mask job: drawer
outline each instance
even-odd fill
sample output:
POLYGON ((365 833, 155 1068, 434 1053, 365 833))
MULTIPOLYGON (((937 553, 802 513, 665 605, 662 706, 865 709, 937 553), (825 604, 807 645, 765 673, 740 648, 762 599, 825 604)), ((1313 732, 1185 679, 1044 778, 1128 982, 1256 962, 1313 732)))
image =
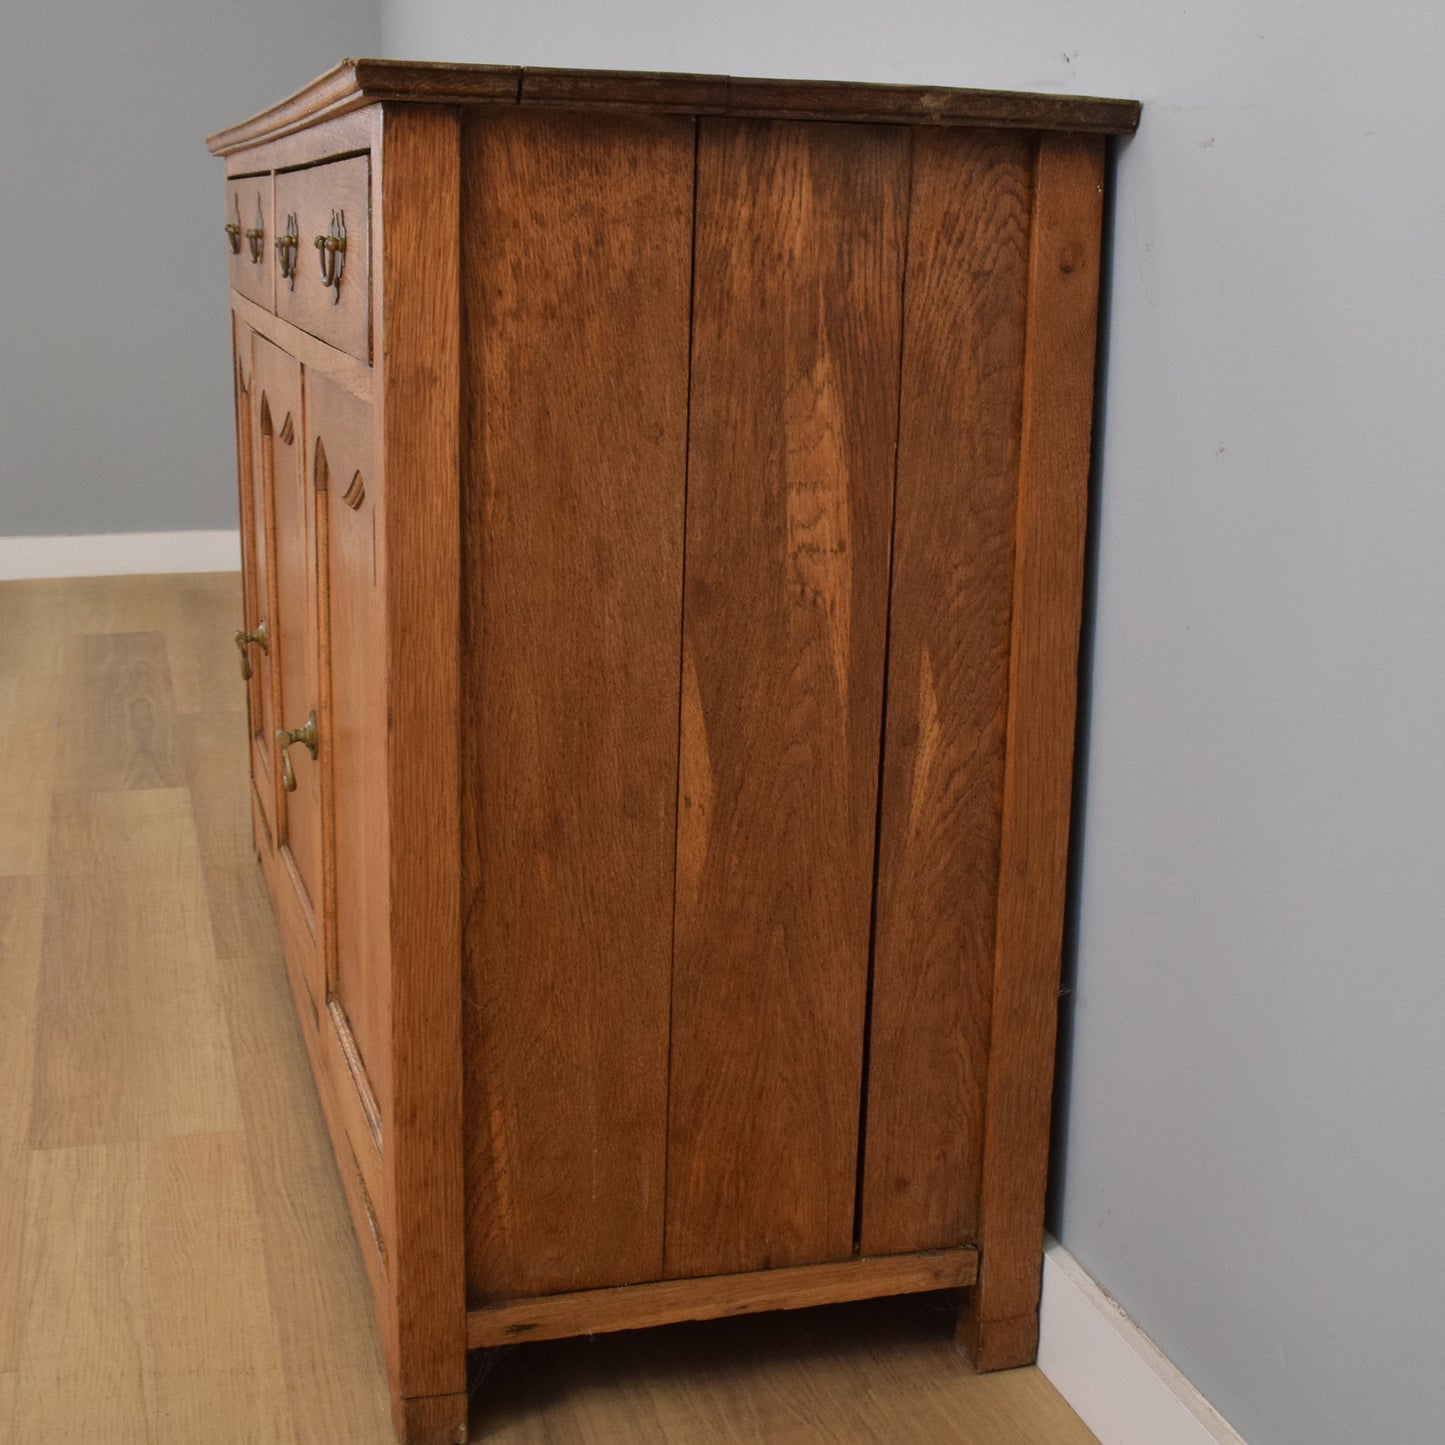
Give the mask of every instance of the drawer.
POLYGON ((369 158, 364 155, 302 169, 277 173, 275 188, 276 214, 281 233, 291 233, 293 220, 297 238, 290 277, 276 277, 276 313, 305 331, 363 361, 370 361, 369 206, 369 158))
POLYGON ((226 232, 231 287, 269 310, 273 308, 273 278, 275 269, 274 230, 272 216, 272 177, 268 173, 228 178, 226 186, 226 232))

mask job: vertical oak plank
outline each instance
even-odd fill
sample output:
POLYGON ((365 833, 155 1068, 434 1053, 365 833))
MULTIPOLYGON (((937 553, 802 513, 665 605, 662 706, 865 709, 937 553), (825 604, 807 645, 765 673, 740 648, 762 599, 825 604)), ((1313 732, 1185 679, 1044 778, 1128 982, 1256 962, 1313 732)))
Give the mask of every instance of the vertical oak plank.
POLYGON ((845 1258, 852 1242, 895 442, 909 133, 858 126, 702 120, 699 141, 668 1173, 667 1274, 689 1276, 845 1258))
POLYGON ((542 112, 489 115, 468 126, 465 281, 468 447, 465 470, 464 759, 465 958, 469 1287, 478 1300, 656 1279, 662 1271, 669 989, 674 848, 694 129, 690 118, 580 117, 542 112))
POLYGON ((966 1243, 976 1232, 992 985, 1026 310, 1033 137, 1005 132, 918 131, 915 143, 910 215, 880 827, 861 1240, 864 1255, 966 1243))
POLYGON ((978 1369, 1026 1364, 1036 1354, 1044 1203, 1068 839, 1096 336, 1105 145, 1103 138, 1048 134, 1040 137, 1035 174, 1008 719, 990 1052, 979 1229, 981 1271, 960 1318, 960 1341, 978 1369))
POLYGON ((390 813, 390 883, 392 1114, 383 1125, 388 1144, 392 1197, 383 1207, 392 1219, 397 1373, 393 1380, 393 1418, 402 1426, 409 1396, 448 1397, 451 1426, 411 1437, 407 1445, 436 1445, 456 1438, 455 1423, 466 1421, 463 1235, 458 816, 459 419, 459 119, 453 110, 384 106, 373 162, 373 302, 379 336, 376 452, 386 484, 381 565, 385 595, 388 726, 386 770, 390 813))

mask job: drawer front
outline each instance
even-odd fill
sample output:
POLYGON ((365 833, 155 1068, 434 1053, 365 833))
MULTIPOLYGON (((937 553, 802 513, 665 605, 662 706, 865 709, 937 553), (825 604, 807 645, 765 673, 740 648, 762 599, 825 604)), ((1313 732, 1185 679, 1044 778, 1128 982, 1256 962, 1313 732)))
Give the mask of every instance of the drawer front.
POLYGON ((226 179, 226 235, 230 282, 233 289, 269 310, 273 308, 273 280, 275 269, 272 182, 270 173, 226 179))
POLYGON ((292 275, 276 279, 276 311, 280 316, 322 340, 363 361, 370 361, 370 295, 369 272, 370 209, 369 158, 359 156, 299 170, 276 174, 276 218, 281 232, 289 235, 294 217, 296 240, 286 264, 292 275))

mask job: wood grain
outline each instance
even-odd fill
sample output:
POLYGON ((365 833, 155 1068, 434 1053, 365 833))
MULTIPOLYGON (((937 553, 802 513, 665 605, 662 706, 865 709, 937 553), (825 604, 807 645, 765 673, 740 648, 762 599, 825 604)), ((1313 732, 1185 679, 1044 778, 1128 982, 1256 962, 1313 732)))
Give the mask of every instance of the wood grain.
POLYGON ((0 583, 0 746, 5 757, 24 762, 0 771, 0 877, 35 876, 45 872, 52 788, 64 714, 65 687, 60 670, 66 648, 54 619, 40 620, 40 610, 16 605, 25 592, 14 584, 0 583))
POLYGON ((5 1001, 0 1013, 0 1375, 17 1369, 16 1333, 18 1293, 24 1233, 24 1204, 28 1177, 30 1108, 35 1049, 36 1013, 43 919, 43 881, 34 877, 0 877, 0 998, 5 1001))
POLYGON ((325 1124, 308 1081, 308 1064, 279 957, 276 929, 269 915, 254 917, 222 977, 226 1014, 248 1146, 250 1185, 256 1204, 276 1338, 286 1373, 285 1395, 298 1445, 335 1445, 335 1441, 391 1443, 389 1398, 358 1244, 347 1214, 325 1124))
POLYGON ((948 1251, 915 1253, 718 1276, 673 1280, 496 1304, 469 1311, 467 1336, 471 1347, 488 1347, 524 1340, 549 1339, 775 1310, 798 1309, 885 1294, 898 1294, 968 1286, 977 1275, 977 1251, 970 1247, 948 1251))
POLYGON ((667 1275, 711 1274, 844 1258, 851 1253, 895 443, 908 136, 891 130, 710 120, 700 122, 668 1173, 667 1275))
POLYGON ((475 119, 466 130, 465 291, 469 425, 464 477, 463 737, 469 1290, 477 1300, 657 1278, 661 1274, 688 356, 689 266, 694 154, 691 122, 624 117, 590 120, 531 112, 475 119))
POLYGON ((237 1445, 290 1445, 295 1439, 270 1301, 244 1134, 239 1132, 175 1138, 148 1148, 141 1235, 145 1318, 143 1361, 152 1438, 201 1439, 237 1445))
POLYGON ((493 1445, 754 1445, 755 1441, 842 1445, 897 1441, 952 1445, 1096 1445, 1095 1440, 1036 1368, 982 1376, 965 1368, 956 1355, 946 1295, 920 1295, 537 1344, 491 1356, 474 1404, 473 1433, 493 1445))
POLYGON ((370 161, 365 154, 275 175, 277 225, 283 227, 291 214, 298 216, 297 272, 292 280, 276 279, 276 315, 363 362, 370 359, 371 284, 370 277, 370 161), (339 289, 335 291, 323 282, 315 238, 327 233, 332 211, 344 212, 346 245, 339 289))
POLYGON ((111 789, 166 789, 182 785, 185 777, 174 752, 172 729, 174 705, 164 636, 158 632, 116 632, 70 637, 66 644, 60 700, 66 724, 59 729, 57 769, 67 791, 79 793, 111 789))
POLYGON ((374 375, 369 362, 348 356, 289 322, 264 311, 238 294, 232 292, 231 303, 236 319, 251 331, 263 337, 301 362, 304 368, 323 370, 331 381, 363 400, 371 400, 374 375))
POLYGON ((880 830, 861 1241, 865 1254, 957 1245, 975 1237, 982 1156, 1002 796, 1034 139, 1024 135, 932 130, 915 137, 909 239, 880 830))
MULTIPOLYGON (((385 491, 382 561, 386 609, 387 769, 391 849, 388 897, 391 961, 392 1115, 384 1124, 391 1174, 391 1197, 380 1202, 391 1218, 390 1267, 395 1290, 397 1373, 393 1380, 393 1419, 404 1424, 402 1399, 455 1394, 465 1388, 458 765, 459 492, 459 265, 460 157, 456 114, 401 107, 386 110, 373 167, 377 328, 387 340, 378 357, 381 402, 374 411, 376 454, 385 491)), ((406 1445, 439 1445, 442 1436, 415 1430, 406 1445)))
MULTIPOLYGON (((271 555, 274 543, 273 477, 269 465, 263 466, 266 444, 262 436, 260 396, 255 377, 255 334, 235 312, 239 299, 233 294, 233 349, 242 576, 241 626, 250 632, 266 625, 268 640, 276 624, 277 581, 271 555)), ((251 643, 247 651, 252 676, 243 682, 250 740, 250 772, 263 825, 251 829, 258 856, 274 851, 277 835, 277 780, 274 737, 277 685, 274 668, 278 654, 272 654, 269 639, 266 649, 251 643)))
POLYGON ((235 1129, 239 1117, 188 793, 181 788, 56 795, 52 822, 38 1006, 36 1057, 30 1136, 33 1147, 105 1143, 235 1129))
MULTIPOLYGON (((284 100, 248 120, 209 137, 211 152, 230 156, 377 101, 409 101, 500 110, 518 103, 651 111, 910 124, 956 125, 1127 134, 1138 128, 1140 108, 1136 101, 1006 91, 598 70, 565 70, 362 59, 345 61, 284 100)), ((232 161, 237 167, 250 163, 243 153, 232 161)))
POLYGON ((331 116, 311 115, 301 120, 298 125, 268 132, 269 137, 226 155, 227 175, 264 170, 279 170, 342 158, 371 150, 379 130, 381 107, 368 97, 353 98, 350 108, 341 107, 331 116))
POLYGON ((23 1259, 15 1433, 19 1441, 98 1438, 126 1445, 147 1445, 151 1437, 145 1390, 145 1251, 143 1247, 149 1144, 133 1142, 100 1147, 40 1149, 30 1155, 23 1259))
POLYGON ((323 730, 329 742, 324 766, 329 803, 324 822, 330 916, 327 1006, 341 1009, 356 1047, 372 1112, 389 1113, 391 1102, 391 1049, 388 866, 390 843, 387 801, 387 696, 379 682, 386 677, 386 615, 382 523, 385 507, 383 474, 373 465, 371 409, 314 369, 306 375, 308 453, 318 514, 318 566, 324 615, 323 730), (360 502, 354 508, 344 499, 359 477, 360 502))
POLYGON ((237 214, 243 232, 238 253, 229 250, 229 237, 225 241, 231 288, 267 310, 274 309, 275 250, 274 246, 273 181, 268 172, 258 174, 228 177, 225 192, 225 215, 222 224, 236 222, 237 214), (258 213, 263 234, 259 261, 253 261, 245 231, 256 228, 258 213))
MULTIPOLYGON (((254 340, 254 384, 259 422, 259 456, 269 508, 267 543, 272 576, 269 658, 274 690, 272 714, 278 728, 298 729, 320 704, 318 619, 315 564, 315 501, 304 460, 307 445, 300 370, 296 361, 258 335, 254 340)), ((321 736, 315 761, 304 746, 293 744, 290 751, 297 788, 289 793, 281 787, 279 746, 274 750, 277 846, 282 864, 281 921, 291 963, 305 978, 314 1009, 324 1001, 323 961, 326 947, 323 896, 321 749, 329 748, 329 739, 321 736)))
POLYGON ((1038 1331, 1016 1321, 1036 1319, 1040 1287, 1043 1215, 1068 843, 1083 560, 1090 450, 1104 164, 1102 140, 1048 136, 1040 138, 1034 190, 1009 704, 990 1055, 979 1235, 982 1260, 980 1282, 967 1298, 959 1329, 963 1346, 984 1368, 1020 1364, 1032 1358, 1038 1331))

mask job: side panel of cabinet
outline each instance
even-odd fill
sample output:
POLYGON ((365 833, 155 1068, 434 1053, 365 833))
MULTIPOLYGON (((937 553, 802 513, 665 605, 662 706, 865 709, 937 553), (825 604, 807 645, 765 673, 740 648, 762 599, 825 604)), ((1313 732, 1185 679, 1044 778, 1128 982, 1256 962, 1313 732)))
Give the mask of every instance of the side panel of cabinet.
MULTIPOLYGON (((320 707, 315 551, 315 504, 303 463, 304 431, 300 364, 294 359, 257 335, 254 344, 261 468, 273 510, 271 562, 275 579, 270 649, 274 685, 273 715, 281 727, 300 728, 320 707)), ((295 790, 277 787, 278 920, 289 962, 303 974, 317 1018, 323 1003, 322 776, 303 744, 290 745, 295 790)))
POLYGON ((694 126, 688 118, 585 118, 534 111, 480 118, 463 128, 464 360, 462 743, 464 952, 468 1285, 475 1300, 657 1279, 662 1268, 687 388, 694 126))
POLYGON ((702 120, 699 137, 667 1222, 667 1274, 692 1276, 842 1259, 852 1252, 896 432, 909 132, 888 127, 702 120))
POLYGON ((958 1245, 976 1239, 992 1000, 1024 365, 1034 138, 1026 134, 921 129, 916 138, 910 223, 894 552, 861 1241, 864 1254, 958 1245))
MULTIPOLYGON (((262 630, 268 635, 273 612, 270 525, 272 510, 260 461, 260 422, 259 399, 254 379, 253 332, 233 316, 237 449, 242 557, 243 630, 252 634, 262 630)), ((254 642, 244 649, 252 674, 246 685, 252 786, 261 824, 256 840, 258 852, 266 854, 274 850, 276 831, 272 665, 268 641, 266 649, 254 642)))
POLYGON ((390 1105, 390 1017, 388 869, 389 829, 386 788, 387 694, 383 560, 380 526, 382 479, 372 462, 371 407, 312 369, 306 377, 309 458, 317 510, 326 688, 321 730, 327 746, 322 772, 329 783, 328 856, 330 864, 329 955, 326 996, 329 1028, 335 1033, 344 1075, 336 1079, 337 1088, 357 1093, 376 1144, 390 1105))

